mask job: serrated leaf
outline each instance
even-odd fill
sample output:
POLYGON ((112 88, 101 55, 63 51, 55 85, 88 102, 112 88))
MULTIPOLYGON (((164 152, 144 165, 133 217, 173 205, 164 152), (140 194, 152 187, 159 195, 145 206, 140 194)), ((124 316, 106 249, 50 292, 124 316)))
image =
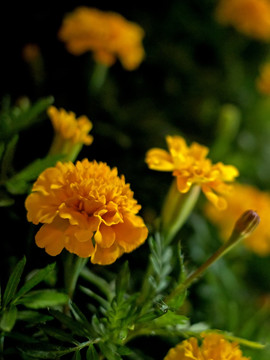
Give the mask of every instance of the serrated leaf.
POLYGON ((81 323, 75 320, 59 311, 50 309, 50 313, 64 325, 69 329, 73 332, 72 333, 89 338, 89 333, 81 323))
POLYGON ((169 310, 167 313, 160 317, 154 320, 155 324, 155 326, 160 327, 168 327, 182 325, 187 323, 188 322, 188 318, 186 316, 177 314, 169 310))
POLYGON ((48 344, 41 346, 42 345, 37 346, 33 346, 35 345, 33 344, 30 349, 24 349, 22 348, 18 350, 20 350, 22 354, 29 356, 33 358, 42 359, 58 359, 62 356, 75 351, 74 347, 70 348, 66 348, 57 346, 53 346, 48 344))
POLYGON ((53 328, 53 327, 46 325, 45 326, 41 326, 40 329, 47 335, 63 342, 68 342, 76 345, 78 344, 77 341, 74 340, 74 336, 71 334, 57 328, 53 328))
POLYGON ((91 344, 87 350, 86 355, 86 360, 98 360, 100 359, 98 354, 93 344, 91 344))
POLYGON ((133 352, 130 348, 129 348, 125 346, 119 346, 117 350, 120 355, 124 356, 128 356, 134 353, 133 352))
POLYGON ((88 331, 90 336, 94 337, 93 330, 93 329, 90 323, 87 319, 86 317, 74 302, 70 301, 70 308, 75 319, 81 322, 83 322, 82 323, 88 331))
POLYGON ((98 345, 100 349, 100 350, 107 360, 122 360, 122 358, 117 352, 117 350, 115 346, 111 343, 107 343, 99 342, 98 345))
POLYGON ((16 292, 19 283, 21 278, 22 273, 24 269, 26 261, 26 257, 23 257, 17 264, 14 269, 10 276, 6 287, 4 292, 3 299, 3 308, 5 308, 13 298, 16 292))
POLYGON ((175 309, 179 309, 183 304, 186 298, 187 294, 187 290, 183 290, 182 293, 181 293, 168 301, 168 304, 170 308, 175 309))
POLYGON ((3 312, 0 319, 0 329, 7 332, 10 332, 15 324, 17 316, 17 309, 15 306, 11 306, 10 308, 4 311, 3 312))
POLYGON ((55 263, 54 263, 47 265, 45 268, 41 269, 34 274, 33 277, 28 280, 20 289, 17 293, 14 300, 14 302, 15 304, 17 300, 24 295, 34 287, 44 280, 45 280, 48 275, 49 275, 51 271, 53 271, 55 267, 55 263))
POLYGON ((17 302, 18 303, 22 304, 29 308, 34 309, 38 309, 50 307, 63 305, 68 303, 69 297, 67 294, 58 292, 59 291, 48 289, 44 290, 38 290, 27 293, 26 295, 20 298, 17 302))

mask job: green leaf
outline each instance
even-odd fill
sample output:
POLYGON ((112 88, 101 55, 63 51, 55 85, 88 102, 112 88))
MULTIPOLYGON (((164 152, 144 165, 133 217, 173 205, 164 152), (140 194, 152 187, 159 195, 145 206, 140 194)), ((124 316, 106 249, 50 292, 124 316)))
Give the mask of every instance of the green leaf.
POLYGON ((154 320, 156 326, 160 328, 161 327, 172 327, 181 325, 185 325, 188 323, 188 319, 186 316, 177 314, 169 310, 167 313, 160 317, 154 320))
POLYGON ((78 342, 74 340, 74 336, 71 334, 57 328, 54 328, 50 326, 46 325, 39 328, 47 335, 63 342, 68 342, 77 345, 78 343, 78 342))
POLYGON ((87 319, 86 317, 74 302, 70 301, 69 306, 70 304, 70 308, 75 319, 81 322, 88 331, 90 336, 94 337, 93 330, 93 328, 91 324, 87 319))
POLYGON ((7 207, 13 205, 15 201, 11 198, 1 192, 0 195, 0 207, 7 207))
POLYGON ((15 306, 11 306, 10 308, 4 311, 3 312, 0 319, 0 326, 1 330, 8 332, 10 332, 15 324, 17 316, 17 309, 15 306))
POLYGON ((5 179, 12 168, 12 164, 16 147, 19 137, 17 134, 12 137, 12 139, 7 143, 6 148, 2 159, 1 170, 1 175, 2 179, 5 179))
POLYGON ((29 356, 35 359, 37 358, 40 359, 58 359, 62 356, 75 351, 77 349, 73 347, 71 348, 67 348, 45 344, 42 347, 41 345, 35 346, 35 344, 34 344, 28 349, 22 349, 24 348, 18 349, 22 352, 21 353, 27 356, 29 356))
POLYGON ((3 308, 5 308, 13 298, 16 292, 19 283, 21 278, 22 273, 24 269, 26 261, 26 257, 23 257, 18 263, 9 278, 3 297, 3 308))
POLYGON ((169 300, 168 304, 171 309, 179 309, 183 304, 186 298, 187 294, 187 290, 184 290, 183 292, 177 295, 173 298, 169 300))
POLYGON ((44 323, 53 319, 53 317, 49 315, 43 314, 36 311, 26 310, 24 311, 18 311, 17 316, 17 321, 21 321, 28 322, 34 325, 35 324, 40 323, 44 323))
POLYGON ((50 313, 57 319, 65 326, 72 331, 72 333, 89 338, 89 331, 79 322, 66 315, 59 311, 50 309, 50 313))
POLYGON ((117 351, 116 346, 111 343, 105 342, 107 343, 101 342, 99 342, 98 345, 100 349, 100 350, 107 360, 122 360, 122 358, 117 351))
POLYGON ((62 159, 64 155, 58 154, 56 155, 50 155, 42 159, 37 159, 15 175, 7 181, 6 181, 5 185, 8 191, 13 194, 23 194, 29 191, 29 182, 35 180, 39 175, 43 171, 49 167, 54 166, 56 162, 62 159))
POLYGON ((30 292, 21 298, 16 302, 22 304, 29 308, 33 309, 37 309, 50 307, 62 305, 67 304, 69 297, 67 294, 59 292, 55 290, 45 289, 47 290, 38 290, 30 292))
POLYGON ((26 128, 29 127, 36 122, 40 120, 40 115, 53 103, 54 99, 52 96, 40 99, 32 105, 23 106, 19 107, 19 106, 3 109, 0 114, 0 139, 6 139, 26 128))
POLYGON ((116 290, 116 295, 117 301, 120 301, 126 293, 129 285, 130 277, 130 273, 129 269, 128 262, 126 261, 123 266, 121 270, 116 279, 116 287, 115 292, 116 290))
POLYGON ((81 360, 81 357, 80 350, 79 350, 75 352, 72 358, 72 360, 81 360))
POLYGON ((52 263, 45 267, 46 268, 41 269, 34 274, 20 289, 17 293, 14 300, 14 302, 15 304, 17 300, 24 295, 34 287, 41 282, 46 279, 46 278, 50 273, 50 272, 54 270, 55 266, 55 263, 52 263))
POLYGON ((86 355, 86 360, 98 360, 100 359, 98 354, 93 344, 91 344, 87 350, 86 355))

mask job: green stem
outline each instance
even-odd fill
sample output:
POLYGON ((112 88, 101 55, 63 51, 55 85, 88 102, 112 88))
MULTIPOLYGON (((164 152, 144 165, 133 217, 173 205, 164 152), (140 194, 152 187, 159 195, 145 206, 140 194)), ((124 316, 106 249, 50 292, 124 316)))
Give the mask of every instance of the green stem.
POLYGON ((71 299, 72 299, 76 286, 78 278, 80 274, 88 259, 89 258, 82 258, 70 253, 66 253, 66 258, 64 264, 64 277, 65 287, 66 291, 70 298, 71 299))
POLYGON ((169 190, 164 203, 161 214, 161 230, 164 235, 165 240, 165 244, 169 244, 172 240, 176 234, 181 228, 184 224, 192 211, 194 207, 197 202, 200 192, 200 186, 196 185, 192 186, 188 193, 183 194, 177 189, 177 185, 176 180, 174 180, 169 190))
POLYGON ((90 95, 97 95, 101 89, 105 81, 107 74, 108 70, 108 66, 105 65, 100 63, 96 63, 93 71, 91 77, 89 84, 89 91, 90 95))
POLYGON ((211 256, 197 269, 192 273, 181 283, 166 297, 165 302, 168 303, 175 298, 180 295, 196 280, 201 276, 202 276, 206 269, 215 262, 223 256, 235 246, 244 236, 234 231, 231 236, 229 240, 225 243, 211 256))

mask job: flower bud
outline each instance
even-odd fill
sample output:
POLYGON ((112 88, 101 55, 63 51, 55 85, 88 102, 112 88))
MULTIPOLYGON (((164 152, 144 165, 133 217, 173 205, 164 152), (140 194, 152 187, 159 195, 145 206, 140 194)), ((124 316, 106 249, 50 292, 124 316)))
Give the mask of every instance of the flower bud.
POLYGON ((239 236, 244 237, 250 236, 259 224, 260 222, 260 218, 258 214, 255 211, 251 210, 246 210, 242 215, 237 221, 234 228, 233 232, 239 236))

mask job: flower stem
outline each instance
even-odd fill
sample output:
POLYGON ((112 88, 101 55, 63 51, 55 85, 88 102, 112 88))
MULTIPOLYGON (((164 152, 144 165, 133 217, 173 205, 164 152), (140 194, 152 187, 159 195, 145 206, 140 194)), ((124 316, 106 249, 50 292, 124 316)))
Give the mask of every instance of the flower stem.
POLYGON ((82 258, 70 253, 66 253, 66 258, 64 264, 64 277, 65 287, 66 291, 70 298, 71 299, 72 299, 76 286, 78 278, 80 274, 88 259, 89 258, 82 258))
POLYGON ((100 63, 96 63, 90 79, 89 86, 89 92, 91 95, 95 95, 98 94, 103 85, 105 81, 108 70, 108 66, 105 65, 100 63))
POLYGON ((244 238, 248 236, 255 230, 259 223, 260 219, 256 212, 248 210, 238 219, 236 223, 233 231, 228 241, 226 242, 211 256, 197 269, 192 273, 181 283, 166 297, 165 302, 169 303, 175 299, 180 295, 196 280, 202 275, 208 267, 223 256, 229 251, 244 238))
POLYGON ((194 207, 198 199, 200 192, 200 186, 196 185, 193 185, 189 192, 185 194, 180 193, 177 187, 176 179, 174 180, 169 190, 162 209, 161 216, 161 230, 164 234, 165 244, 169 244, 178 231, 179 231, 187 219, 194 207))

